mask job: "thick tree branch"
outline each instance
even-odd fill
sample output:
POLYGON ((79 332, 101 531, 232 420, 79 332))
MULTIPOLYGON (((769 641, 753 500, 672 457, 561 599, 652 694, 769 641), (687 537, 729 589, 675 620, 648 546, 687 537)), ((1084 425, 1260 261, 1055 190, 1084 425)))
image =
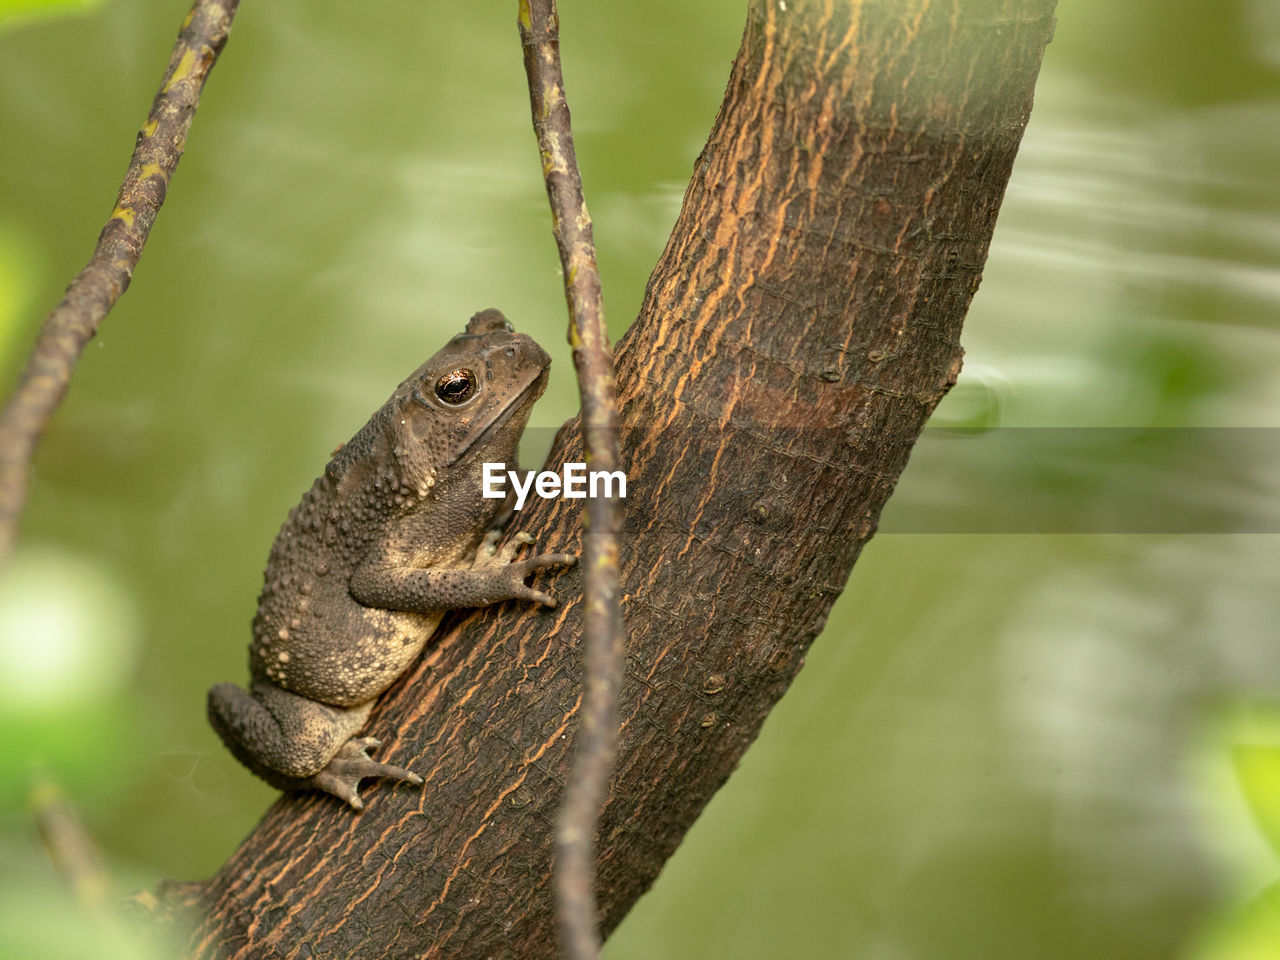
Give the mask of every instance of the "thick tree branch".
MULTIPOLYGON (((616 497, 592 493, 587 501, 586 534, 583 539, 584 610, 582 615, 586 676, 576 754, 556 832, 555 865, 562 945, 571 960, 594 960, 600 952, 594 870, 596 827, 616 749, 617 704, 623 647, 618 560, 619 503, 616 497)), ((554 0, 519 0, 518 19, 534 121, 571 319, 569 337, 580 387, 581 420, 589 469, 612 473, 620 468, 613 359, 604 318, 591 221, 585 204, 560 65, 558 15, 554 0)))
MULTIPOLYGON (((792 679, 875 524, 924 422, 960 370, 960 326, 978 282, 1052 26, 1053 0, 754 0, 726 96, 636 320, 616 352, 620 441, 629 482, 619 565, 628 635, 616 765, 598 836, 596 876, 603 931, 611 931, 645 889, 737 762, 792 679)), ((551 876, 553 820, 563 798, 580 707, 575 642, 581 630, 580 570, 558 573, 553 589, 568 602, 553 612, 512 605, 452 619, 420 664, 382 697, 368 730, 385 742, 383 757, 423 773, 424 788, 375 785, 359 818, 323 796, 282 797, 208 886, 188 955, 249 958, 553 958, 557 953, 551 876)), ((519 515, 523 528, 562 550, 580 536, 578 501, 539 501, 519 515)), ((554 462, 581 459, 581 430, 571 422, 550 454, 554 462)))
POLYGON ((0 418, 0 564, 11 551, 26 497, 29 468, 39 440, 68 387, 76 362, 102 321, 127 288, 183 150, 203 85, 226 41, 239 0, 196 0, 182 25, 159 91, 141 130, 114 207, 87 265, 70 284, 62 300, 45 320, 19 384, 0 418))

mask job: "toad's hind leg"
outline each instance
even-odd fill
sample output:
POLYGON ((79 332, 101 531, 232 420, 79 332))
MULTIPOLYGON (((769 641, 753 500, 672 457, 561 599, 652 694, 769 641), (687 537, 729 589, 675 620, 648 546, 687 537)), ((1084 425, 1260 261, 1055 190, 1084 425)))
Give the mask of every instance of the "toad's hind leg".
POLYGON ((235 756, 258 776, 283 790, 320 789, 339 797, 358 810, 364 808, 356 790, 361 778, 379 776, 421 784, 420 777, 403 768, 374 761, 365 752, 381 743, 373 738, 351 738, 364 724, 372 707, 371 703, 349 708, 336 707, 312 701, 267 683, 255 683, 249 693, 232 684, 218 684, 209 691, 208 711, 211 724, 235 756))

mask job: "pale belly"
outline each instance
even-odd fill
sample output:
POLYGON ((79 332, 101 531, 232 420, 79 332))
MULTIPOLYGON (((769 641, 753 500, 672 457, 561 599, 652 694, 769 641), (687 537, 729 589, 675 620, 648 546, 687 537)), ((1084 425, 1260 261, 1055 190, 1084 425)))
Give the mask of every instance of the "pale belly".
POLYGON ((442 612, 421 614, 365 608, 353 603, 346 616, 335 618, 338 622, 306 624, 304 629, 283 628, 256 641, 252 647, 251 668, 253 674, 301 696, 330 705, 348 707, 370 701, 390 686, 415 660, 442 619, 442 612))

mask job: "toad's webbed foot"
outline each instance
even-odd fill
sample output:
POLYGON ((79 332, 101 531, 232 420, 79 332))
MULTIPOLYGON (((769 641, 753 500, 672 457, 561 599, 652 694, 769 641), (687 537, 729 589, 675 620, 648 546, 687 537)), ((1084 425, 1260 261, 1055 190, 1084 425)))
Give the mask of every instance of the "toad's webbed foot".
POLYGON ((357 810, 364 808, 356 790, 363 777, 382 777, 422 784, 421 777, 403 768, 372 760, 366 750, 382 745, 376 738, 354 736, 367 721, 373 701, 351 707, 338 707, 310 700, 261 680, 248 693, 232 684, 218 684, 209 693, 209 716, 214 727, 236 757, 267 782, 285 791, 319 789, 337 796, 357 810))
POLYGON ((496 543, 502 534, 502 530, 492 530, 487 533, 478 550, 472 564, 472 570, 487 570, 506 583, 505 598, 529 600, 550 607, 556 606, 556 600, 549 593, 533 589, 524 583, 525 579, 539 570, 572 566, 578 560, 574 555, 561 553, 543 554, 523 560, 515 559, 524 546, 535 542, 535 538, 529 533, 522 531, 515 534, 500 549, 496 549, 496 543))
POLYGON ((304 785, 325 791, 338 797, 357 810, 363 810, 364 804, 357 791, 360 781, 367 777, 382 777, 418 785, 424 782, 421 777, 402 767, 381 763, 368 757, 367 749, 381 746, 381 741, 371 737, 348 740, 322 771, 307 779, 304 785))

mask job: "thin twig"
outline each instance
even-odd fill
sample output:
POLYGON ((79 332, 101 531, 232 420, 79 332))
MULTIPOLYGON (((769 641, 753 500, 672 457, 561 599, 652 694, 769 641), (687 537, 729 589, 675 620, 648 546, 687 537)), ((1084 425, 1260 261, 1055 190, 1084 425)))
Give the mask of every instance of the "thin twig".
POLYGON ((196 0, 182 25, 160 88, 139 136, 115 205, 87 265, 70 284, 63 299, 46 318, 18 386, 0 418, 0 564, 12 548, 27 492, 29 468, 37 445, 49 421, 66 392, 77 360, 109 311, 126 290, 181 155, 203 85, 225 43, 240 0, 196 0))
MULTIPOLYGON (((586 666, 586 687, 573 769, 557 825, 556 846, 556 886, 562 945, 570 960, 594 960, 600 951, 595 884, 595 832, 616 749, 617 703, 623 644, 618 587, 618 502, 613 498, 592 496, 588 501, 583 551, 584 589, 583 637, 586 666)), ((580 387, 583 432, 588 465, 591 470, 617 471, 620 463, 612 353, 604 320, 594 244, 577 165, 559 55, 558 17, 554 0, 519 0, 518 17, 532 110, 571 319, 569 336, 580 387)))
POLYGON ((82 905, 98 908, 104 903, 109 886, 97 849, 74 808, 60 788, 51 780, 42 777, 36 780, 30 792, 29 805, 49 857, 56 870, 66 881, 82 905))

